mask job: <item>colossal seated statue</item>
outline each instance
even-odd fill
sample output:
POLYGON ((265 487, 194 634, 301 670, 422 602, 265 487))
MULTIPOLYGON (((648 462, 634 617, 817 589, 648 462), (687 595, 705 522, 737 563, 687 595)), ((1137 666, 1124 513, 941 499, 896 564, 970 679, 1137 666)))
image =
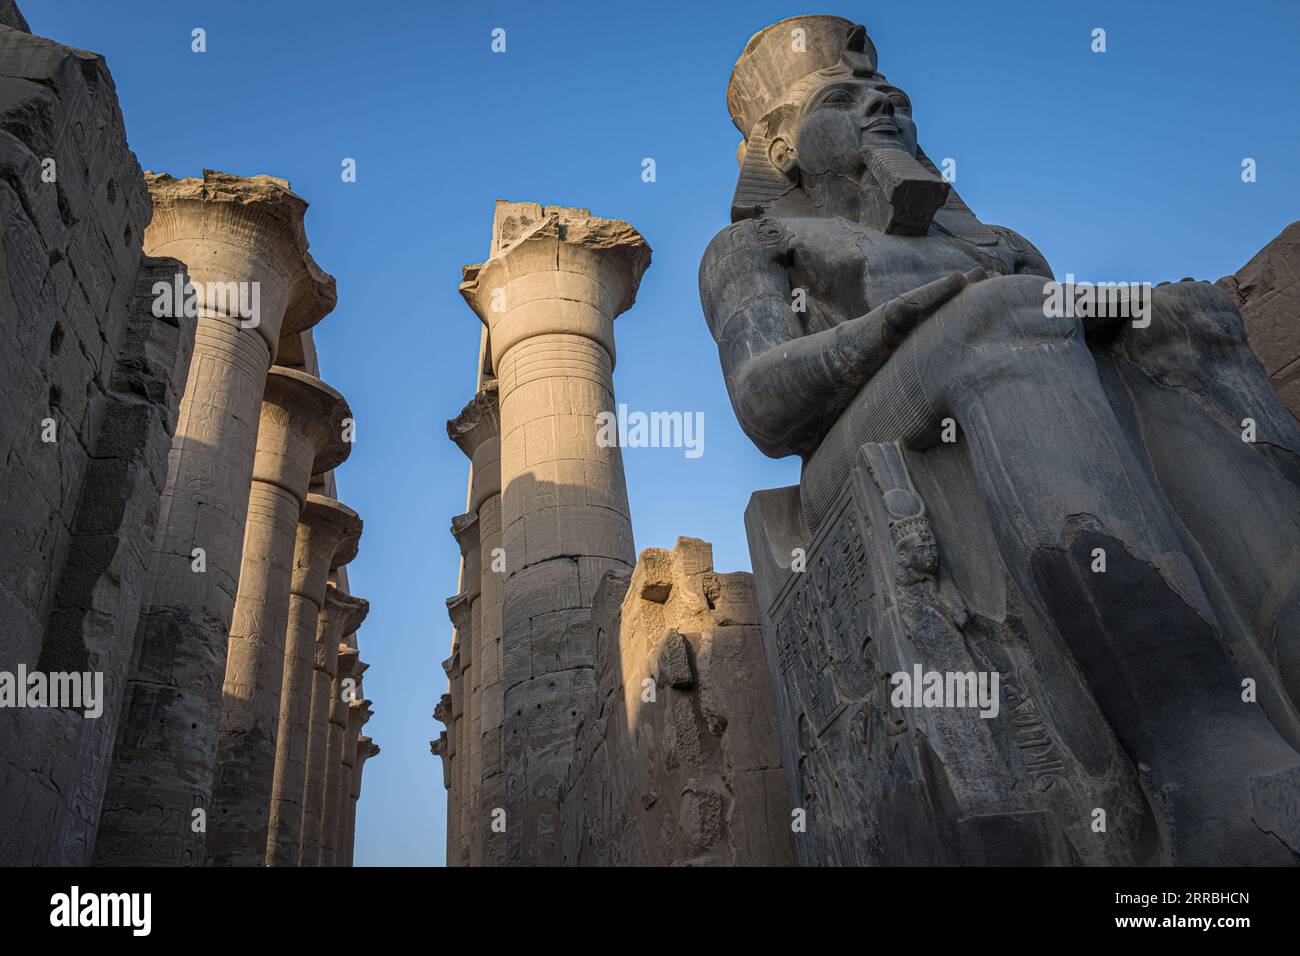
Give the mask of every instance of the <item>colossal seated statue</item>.
POLYGON ((1191 280, 1149 288, 1143 322, 1116 308, 1054 309, 1052 272, 1041 253, 1012 230, 980 222, 921 151, 908 97, 883 77, 865 28, 835 17, 806 15, 772 25, 751 38, 732 73, 727 105, 744 138, 731 224, 710 242, 700 268, 701 298, 739 424, 765 455, 803 458, 800 486, 756 493, 746 516, 793 808, 804 812, 808 830, 797 841, 801 862, 1297 864, 1300 854, 1300 431, 1247 344, 1238 309, 1220 288, 1191 280), (998 675, 998 711, 899 704, 891 675, 915 672, 998 675))

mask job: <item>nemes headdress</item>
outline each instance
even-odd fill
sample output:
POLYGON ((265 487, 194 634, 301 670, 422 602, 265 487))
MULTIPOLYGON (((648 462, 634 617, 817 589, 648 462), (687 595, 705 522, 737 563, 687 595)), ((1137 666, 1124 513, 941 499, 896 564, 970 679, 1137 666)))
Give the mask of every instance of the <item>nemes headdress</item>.
MULTIPOLYGON (((758 216, 771 204, 794 188, 794 183, 770 162, 769 142, 788 110, 797 108, 812 89, 838 77, 885 78, 877 71, 878 54, 863 25, 831 15, 806 15, 784 19, 761 30, 750 38, 733 69, 726 97, 731 118, 744 137, 736 153, 741 169, 732 204, 732 221, 758 216)), ((982 243, 992 238, 953 190, 949 190, 938 219, 947 227, 972 234, 966 237, 982 243)), ((917 161, 938 180, 938 171, 918 148, 917 161)))

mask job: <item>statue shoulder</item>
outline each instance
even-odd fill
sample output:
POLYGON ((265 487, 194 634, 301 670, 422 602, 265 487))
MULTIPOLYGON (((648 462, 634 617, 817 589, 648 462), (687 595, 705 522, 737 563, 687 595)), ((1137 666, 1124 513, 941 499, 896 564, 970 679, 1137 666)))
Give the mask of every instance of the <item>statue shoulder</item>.
POLYGON ((1017 274, 1041 275, 1052 279, 1053 273, 1046 259, 1038 249, 1021 234, 1005 226, 989 225, 987 227, 996 234, 1003 243, 1011 248, 1017 255, 1017 274))
POLYGON ((775 296, 783 299, 790 293, 785 268, 792 232, 784 221, 772 216, 738 221, 717 233, 707 246, 700 263, 699 284, 702 307, 716 339, 728 320, 743 303, 758 297, 775 296))
POLYGON ((786 257, 791 235, 790 229, 783 220, 773 217, 761 217, 742 220, 732 224, 717 233, 706 248, 701 265, 702 270, 730 257, 739 255, 750 261, 766 259, 776 262, 786 257))

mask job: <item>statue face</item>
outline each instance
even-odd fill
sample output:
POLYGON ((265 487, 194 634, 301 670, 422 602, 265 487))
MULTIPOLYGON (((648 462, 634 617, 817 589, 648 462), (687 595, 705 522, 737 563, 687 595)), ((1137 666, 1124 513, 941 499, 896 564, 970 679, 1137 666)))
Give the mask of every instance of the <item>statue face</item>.
POLYGON ((896 546, 896 563, 900 570, 910 571, 923 576, 933 576, 937 573, 939 561, 937 542, 932 532, 927 529, 915 531, 901 539, 896 546))
POLYGON ((860 175, 865 163, 864 153, 882 147, 901 148, 914 157, 916 150, 916 128, 911 116, 911 105, 906 93, 878 78, 847 77, 830 81, 810 92, 800 108, 794 133, 795 158, 801 171, 814 176, 834 171, 850 177, 860 175))

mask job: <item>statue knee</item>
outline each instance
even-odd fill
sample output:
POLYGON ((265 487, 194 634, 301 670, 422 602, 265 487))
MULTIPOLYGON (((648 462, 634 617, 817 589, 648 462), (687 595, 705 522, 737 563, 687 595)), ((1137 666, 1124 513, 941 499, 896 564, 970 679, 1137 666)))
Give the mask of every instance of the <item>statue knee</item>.
POLYGON ((1059 342, 1081 332, 1078 318, 1051 307, 1044 279, 1036 276, 997 276, 968 287, 955 301, 957 314, 949 328, 969 345, 1022 347, 1039 342, 1059 342))
POLYGON ((914 345, 920 379, 925 382, 932 406, 940 409, 955 395, 984 382, 1020 379, 1031 366, 1037 374, 1051 374, 1052 362, 1075 363, 1088 353, 1083 348, 1083 329, 1078 318, 1049 307, 1042 277, 1020 275, 990 278, 970 286, 918 330, 914 345), (1025 363, 1028 350, 1036 350, 1038 359, 1030 364, 1025 363))
POLYGON ((1128 340, 1147 337, 1152 341, 1193 342, 1201 345, 1246 343, 1246 333, 1242 318, 1233 299, 1223 289, 1210 282, 1184 280, 1179 282, 1159 285, 1152 291, 1150 324, 1148 328, 1134 328, 1125 335, 1128 340))
POLYGON ((1040 344, 1060 343, 1082 333, 1079 319, 1053 307, 1043 278, 1029 275, 993 277, 970 286, 955 299, 952 308, 945 313, 946 332, 961 343, 988 352, 1002 346, 1008 349, 1018 349, 1040 344))

